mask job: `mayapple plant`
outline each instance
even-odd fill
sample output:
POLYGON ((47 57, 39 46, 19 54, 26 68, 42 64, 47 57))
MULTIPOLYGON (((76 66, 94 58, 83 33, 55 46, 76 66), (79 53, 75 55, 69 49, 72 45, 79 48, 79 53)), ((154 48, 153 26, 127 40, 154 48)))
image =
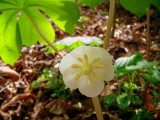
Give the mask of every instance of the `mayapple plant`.
MULTIPOLYGON (((0 45, 0 56, 3 61, 9 64, 13 65, 20 55, 21 51, 23 45, 29 46, 36 43, 38 41, 42 43, 47 44, 53 48, 61 58, 62 58, 57 49, 52 43, 55 38, 55 34, 51 22, 47 19, 49 18, 61 29, 69 33, 73 33, 75 29, 73 25, 81 25, 78 20, 79 16, 79 11, 77 6, 73 2, 73 0, 0 0, 0 45)), ((104 87, 104 81, 108 81, 112 79, 114 71, 110 54, 105 50, 107 47, 102 48, 96 47, 79 47, 68 54, 63 58, 60 64, 60 71, 63 75, 64 81, 67 86, 72 89, 79 88, 80 92, 85 95, 92 98, 97 114, 98 120, 103 120, 102 113, 100 109, 100 105, 97 97, 102 91, 104 87)), ((81 0, 86 3, 93 7, 95 4, 99 3, 99 0, 94 1, 94 4, 91 4, 92 2, 81 0)), ((111 35, 105 35, 109 38, 111 35)), ((106 46, 107 42, 104 42, 104 45, 106 46)), ((109 26, 106 28, 110 30, 109 26)), ((111 3, 116 0, 112 0, 111 3)), ((112 25, 109 22, 108 25, 112 25)), ((107 41, 106 39, 103 41, 107 41)))
POLYGON ((80 47, 74 50, 63 58, 60 64, 60 71, 63 75, 64 83, 70 88, 74 89, 79 88, 80 92, 85 95, 89 97, 92 97, 92 102, 93 102, 96 113, 97 119, 100 120, 104 120, 98 96, 102 91, 104 87, 104 81, 108 81, 112 79, 113 78, 114 70, 113 65, 112 67, 112 62, 110 54, 105 50, 108 47, 109 39, 111 35, 111 31, 113 24, 114 13, 115 4, 115 0, 111 0, 110 2, 110 6, 111 10, 109 12, 109 18, 107 22, 107 27, 106 36, 104 40, 103 47, 104 49, 96 47, 80 47))
POLYGON ((74 29, 75 24, 76 24, 80 25, 79 21, 78 23, 79 13, 78 6, 73 2, 70 0, 0 0, 0 56, 3 61, 11 65, 12 65, 16 62, 20 55, 21 51, 23 45, 29 46, 34 44, 38 41, 44 44, 48 44, 53 48, 55 49, 52 44, 53 43, 55 38, 55 34, 51 23, 49 20, 49 18, 61 29, 69 33, 74 33, 75 27, 74 29))
POLYGON ((112 64, 112 58, 110 54, 104 49, 99 47, 82 46, 75 49, 69 53, 61 60, 59 68, 61 73, 62 73, 64 82, 66 86, 70 88, 70 89, 74 89, 78 88, 80 92, 84 95, 88 97, 95 97, 99 95, 102 91, 104 88, 104 81, 109 81, 113 78, 114 72, 114 68, 112 64))
POLYGON ((103 91, 104 87, 104 81, 109 81, 113 78, 114 74, 114 68, 112 64, 112 58, 110 54, 103 48, 98 47, 82 46, 75 49, 69 53, 65 56, 63 58, 60 63, 59 67, 61 74, 62 72, 64 82, 66 86, 70 88, 70 89, 74 89, 78 88, 80 92, 84 95, 88 97, 92 97, 92 101, 94 105, 97 117, 98 120, 103 120, 103 117, 101 108, 98 96, 103 91))

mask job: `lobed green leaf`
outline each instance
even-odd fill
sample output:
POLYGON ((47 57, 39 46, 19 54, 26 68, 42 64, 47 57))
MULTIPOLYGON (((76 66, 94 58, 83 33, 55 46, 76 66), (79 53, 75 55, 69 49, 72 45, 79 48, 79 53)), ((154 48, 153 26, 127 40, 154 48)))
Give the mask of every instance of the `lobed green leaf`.
POLYGON ((55 34, 51 24, 51 21, 49 21, 49 17, 56 23, 58 27, 67 32, 72 33, 74 32, 75 28, 74 29, 75 24, 80 24, 78 21, 79 16, 79 12, 78 8, 75 3, 68 0, 1 0, 0 3, 0 35, 0 56, 4 62, 13 65, 14 63, 19 57, 22 45, 26 45, 28 46, 33 44, 37 42, 38 41, 45 44, 46 43, 41 36, 43 34, 46 38, 52 42, 53 42, 55 38, 55 34))
POLYGON ((39 27, 42 32, 47 38, 49 40, 52 42, 54 41, 55 35, 54 31, 51 24, 49 23, 48 19, 37 10, 36 11, 34 7, 28 7, 30 8, 26 8, 25 11, 22 11, 22 14, 18 21, 20 28, 22 37, 22 41, 23 45, 27 45, 28 46, 34 44, 38 41, 42 42, 40 43, 46 44, 46 42, 44 40, 40 35, 36 29, 32 21, 32 19, 34 20, 39 27))
POLYGON ((3 61, 5 61, 5 62, 10 64, 13 65, 14 63, 19 57, 21 50, 22 47, 21 38, 19 27, 18 23, 17 25, 16 15, 17 11, 15 10, 10 11, 12 10, 8 11, 6 11, 0 15, 0 44, 1 42, 0 47, 0 55, 3 61))
POLYGON ((59 28, 71 34, 73 34, 75 29, 74 27, 75 25, 79 25, 81 26, 79 22, 78 21, 80 15, 79 10, 77 6, 74 2, 63 0, 54 0, 54 3, 53 0, 41 0, 38 4, 39 8, 46 13, 47 13, 47 14, 54 22, 59 28))

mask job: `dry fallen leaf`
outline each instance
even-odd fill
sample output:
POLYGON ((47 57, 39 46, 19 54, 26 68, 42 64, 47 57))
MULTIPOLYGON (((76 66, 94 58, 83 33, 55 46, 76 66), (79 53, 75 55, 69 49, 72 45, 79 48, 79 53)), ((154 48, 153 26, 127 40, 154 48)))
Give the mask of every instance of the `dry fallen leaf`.
POLYGON ((145 95, 144 103, 146 107, 150 110, 155 110, 155 105, 151 103, 150 102, 151 99, 152 101, 153 97, 151 94, 147 93, 145 95))
POLYGON ((12 78, 16 80, 20 79, 19 78, 19 74, 14 70, 13 70, 10 68, 6 66, 0 66, 0 75, 7 75, 12 78))

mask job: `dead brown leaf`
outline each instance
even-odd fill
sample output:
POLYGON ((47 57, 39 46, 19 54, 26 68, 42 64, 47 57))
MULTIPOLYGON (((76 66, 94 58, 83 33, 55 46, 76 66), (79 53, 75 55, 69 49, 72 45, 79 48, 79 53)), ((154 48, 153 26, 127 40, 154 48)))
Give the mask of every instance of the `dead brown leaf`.
POLYGON ((7 75, 12 78, 16 80, 20 79, 19 78, 19 74, 14 70, 6 66, 0 66, 0 75, 7 75))

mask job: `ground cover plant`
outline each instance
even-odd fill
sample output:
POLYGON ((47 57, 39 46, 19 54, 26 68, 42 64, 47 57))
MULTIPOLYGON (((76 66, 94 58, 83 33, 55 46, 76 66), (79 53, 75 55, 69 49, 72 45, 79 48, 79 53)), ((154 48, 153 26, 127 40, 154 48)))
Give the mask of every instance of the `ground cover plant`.
MULTIPOLYGON (((1 59, 0 66, 0 119, 4 120, 13 119, 25 119, 23 120, 33 119, 42 120, 40 119, 67 120, 100 120, 104 119, 107 120, 111 119, 116 120, 120 119, 125 120, 141 120, 145 119, 150 120, 159 119, 160 101, 159 89, 160 77, 160 49, 159 45, 160 35, 159 22, 160 0, 142 0, 143 6, 140 5, 138 0, 132 0, 129 2, 126 0, 109 1, 97 0, 93 1, 77 0, 11 0, 1 0, 0 3, 0 55, 1 59), (104 59, 104 56, 89 55, 89 50, 95 49, 103 46, 101 53, 106 49, 112 57, 112 61, 114 65, 114 77, 110 74, 111 77, 103 83, 105 88, 99 87, 99 90, 91 89, 91 92, 85 93, 86 89, 82 86, 75 90, 69 88, 78 88, 67 82, 64 75, 68 75, 61 69, 65 67, 60 67, 60 72, 59 69, 63 56, 71 55, 75 51, 85 52, 79 48, 87 49, 86 53, 76 58, 82 64, 76 63, 71 65, 71 68, 83 70, 77 73, 73 80, 76 81, 83 76, 89 76, 91 73, 98 80, 105 78, 109 75, 102 74, 94 71, 95 68, 101 69, 106 67, 106 63, 100 61, 104 59), (90 56, 92 59, 90 62, 90 56), (91 100, 92 96, 93 104, 91 100)), ((92 83, 92 77, 87 77, 88 91, 92 83)), ((67 63, 63 63, 63 66, 67 66, 67 63)), ((72 59, 68 57, 69 61, 72 59)), ((112 72, 112 65, 110 69, 112 72)))

